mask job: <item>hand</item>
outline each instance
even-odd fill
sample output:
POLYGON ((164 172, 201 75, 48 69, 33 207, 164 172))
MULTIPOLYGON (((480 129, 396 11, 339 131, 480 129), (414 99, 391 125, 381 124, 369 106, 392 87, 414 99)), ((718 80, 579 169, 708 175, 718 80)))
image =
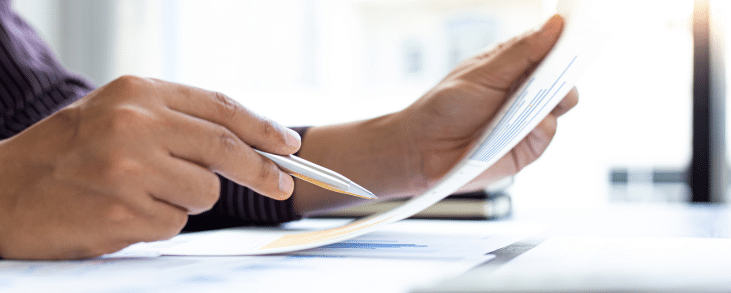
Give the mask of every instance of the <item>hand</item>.
MULTIPOLYGON (((442 177, 464 156, 505 101, 550 50, 562 31, 563 21, 559 16, 554 16, 540 30, 514 39, 491 50, 464 61, 460 64, 442 81, 432 90, 400 114, 411 140, 411 145, 418 150, 416 160, 421 161, 421 166, 410 178, 417 181, 414 185, 430 186, 442 177)), ((479 189, 501 178, 515 174, 540 156, 547 147, 556 131, 558 117, 576 105, 578 101, 578 94, 575 87, 543 121, 516 146, 489 169, 465 187, 462 191, 479 189)))
MULTIPOLYGON (((464 156, 505 101, 549 51, 562 31, 563 20, 555 15, 539 30, 514 39, 491 50, 464 61, 433 89, 409 107, 399 112, 372 119, 344 124, 313 128, 308 131, 300 155, 304 158, 341 173, 373 192, 382 199, 405 197, 421 194, 440 179, 464 156)), ((550 142, 556 130, 556 119, 578 103, 578 92, 573 88, 553 111, 513 149, 485 172, 461 189, 465 191, 483 188, 493 182, 516 173, 539 157, 550 142)), ((362 202, 347 196, 324 192, 306 184, 297 184, 294 198, 295 208, 301 214, 310 215, 341 206, 362 202)))
POLYGON ((222 94, 166 82, 132 77, 122 77, 94 91, 85 97, 15 136, 0 142, 0 256, 7 258, 30 259, 55 259, 86 258, 112 252, 137 242, 167 239, 177 234, 186 223, 188 214, 196 214, 210 209, 217 200, 220 192, 220 182, 214 171, 271 198, 284 199, 290 196, 294 188, 291 176, 280 171, 275 164, 254 152, 252 147, 283 155, 294 153, 301 147, 298 134, 252 112, 222 94))

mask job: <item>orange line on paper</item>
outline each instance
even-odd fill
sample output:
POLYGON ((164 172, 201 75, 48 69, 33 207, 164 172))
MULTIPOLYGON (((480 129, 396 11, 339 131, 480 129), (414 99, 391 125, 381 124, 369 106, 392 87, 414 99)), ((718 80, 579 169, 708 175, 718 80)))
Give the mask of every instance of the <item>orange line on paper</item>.
POLYGON ((318 231, 287 235, 281 237, 260 248, 261 249, 281 248, 315 243, 334 238, 378 224, 389 219, 390 217, 380 221, 359 227, 353 227, 359 225, 359 222, 355 222, 341 227, 318 231))

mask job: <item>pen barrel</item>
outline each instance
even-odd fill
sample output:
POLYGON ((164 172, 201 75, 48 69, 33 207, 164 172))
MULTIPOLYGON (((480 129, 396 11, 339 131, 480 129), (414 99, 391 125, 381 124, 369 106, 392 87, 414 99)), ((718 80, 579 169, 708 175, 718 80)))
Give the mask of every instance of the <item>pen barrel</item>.
POLYGON ((290 174, 302 176, 330 186, 332 188, 344 191, 348 191, 351 181, 344 176, 303 159, 292 155, 284 156, 276 155, 257 150, 256 151, 260 154, 268 158, 278 165, 281 170, 290 174))

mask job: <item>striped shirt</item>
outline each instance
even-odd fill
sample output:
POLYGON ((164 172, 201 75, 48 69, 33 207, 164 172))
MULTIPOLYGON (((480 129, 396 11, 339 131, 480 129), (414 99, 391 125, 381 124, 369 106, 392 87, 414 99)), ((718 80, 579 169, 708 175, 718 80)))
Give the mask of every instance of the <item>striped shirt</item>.
MULTIPOLYGON (((91 92, 95 87, 89 80, 66 69, 58 62, 54 54, 30 26, 12 10, 10 0, 0 0, 0 140, 8 138, 22 131, 28 127, 91 92)), ((221 182, 220 198, 211 210, 200 215, 190 216, 185 230, 194 231, 246 225, 269 225, 299 219, 299 215, 294 211, 292 198, 285 201, 277 201, 260 195, 219 175, 221 182)), ((294 128, 303 138, 307 128, 294 128)))

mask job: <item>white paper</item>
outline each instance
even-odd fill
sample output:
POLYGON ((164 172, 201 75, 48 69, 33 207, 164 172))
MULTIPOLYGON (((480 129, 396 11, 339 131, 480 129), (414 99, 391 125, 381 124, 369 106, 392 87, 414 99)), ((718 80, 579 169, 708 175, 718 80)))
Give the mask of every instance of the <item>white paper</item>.
MULTIPOLYGON (((301 292, 409 292, 413 287, 431 284, 459 275, 492 258, 488 253, 542 230, 544 226, 531 224, 509 223, 407 220, 399 222, 373 233, 352 239, 348 242, 356 247, 323 247, 284 255, 208 257, 153 256, 155 251, 178 243, 193 241, 197 238, 207 236, 206 232, 179 235, 171 240, 135 245, 120 252, 96 259, 79 261, 17 261, 5 260, 0 263, 0 292, 136 292, 301 292), (373 243, 390 243, 392 246, 368 246, 373 243)), ((308 219, 287 225, 289 229, 320 229, 344 224, 343 220, 318 220, 308 219)))
MULTIPOLYGON (((455 221, 437 222, 425 220, 410 220, 396 223, 373 232, 340 242, 310 249, 292 252, 289 254, 317 256, 402 258, 422 258, 448 260, 457 260, 483 256, 487 253, 501 248, 544 230, 545 227, 533 224, 527 225, 508 223, 461 222, 455 221)), ((242 243, 251 243, 248 237, 267 239, 267 235, 281 235, 282 229, 274 229, 230 228, 197 238, 188 238, 183 241, 171 239, 177 243, 186 243, 187 249, 205 254, 213 247, 222 255, 234 254, 242 243)), ((340 226, 348 220, 331 220, 309 219, 288 224, 283 227, 293 233, 302 233, 303 230, 316 231, 322 230, 326 227, 340 226)), ((147 255, 151 249, 143 246, 136 246, 112 255, 147 255)), ((158 246, 163 252, 166 248, 158 246)))
POLYGON ((348 240, 375 230, 384 225, 407 218, 423 210, 456 191, 482 173, 510 150, 544 119, 571 89, 576 81, 595 57, 606 37, 601 30, 583 23, 579 24, 572 22, 570 10, 573 3, 559 4, 559 12, 566 20, 564 31, 552 50, 526 81, 505 104, 476 145, 461 162, 433 187, 423 194, 392 210, 367 217, 337 228, 303 233, 279 230, 238 230, 234 233, 229 230, 223 231, 198 241, 186 243, 165 251, 165 255, 253 255, 283 253, 323 246, 348 240), (237 241, 240 245, 233 247, 224 242, 224 239, 237 241))
MULTIPOLYGON (((388 225, 376 231, 341 242, 315 248, 288 253, 292 255, 383 258, 448 260, 453 261, 479 259, 488 253, 502 248, 547 230, 547 225, 531 223, 526 224, 507 222, 491 222, 477 221, 471 222, 455 221, 408 220, 388 225)), ((344 220, 333 220, 311 219, 292 223, 285 227, 289 229, 299 229, 318 230, 329 222, 333 224, 344 220)))
POLYGON ((281 256, 191 257, 113 258, 79 261, 15 261, 5 260, 0 263, 0 292, 6 293, 21 292, 86 292, 90 293, 117 292, 168 292, 175 293, 198 292, 386 292, 403 293, 418 285, 429 284, 459 275, 490 259, 491 255, 455 261, 424 259, 404 259, 345 257, 321 257, 288 255, 281 256))

